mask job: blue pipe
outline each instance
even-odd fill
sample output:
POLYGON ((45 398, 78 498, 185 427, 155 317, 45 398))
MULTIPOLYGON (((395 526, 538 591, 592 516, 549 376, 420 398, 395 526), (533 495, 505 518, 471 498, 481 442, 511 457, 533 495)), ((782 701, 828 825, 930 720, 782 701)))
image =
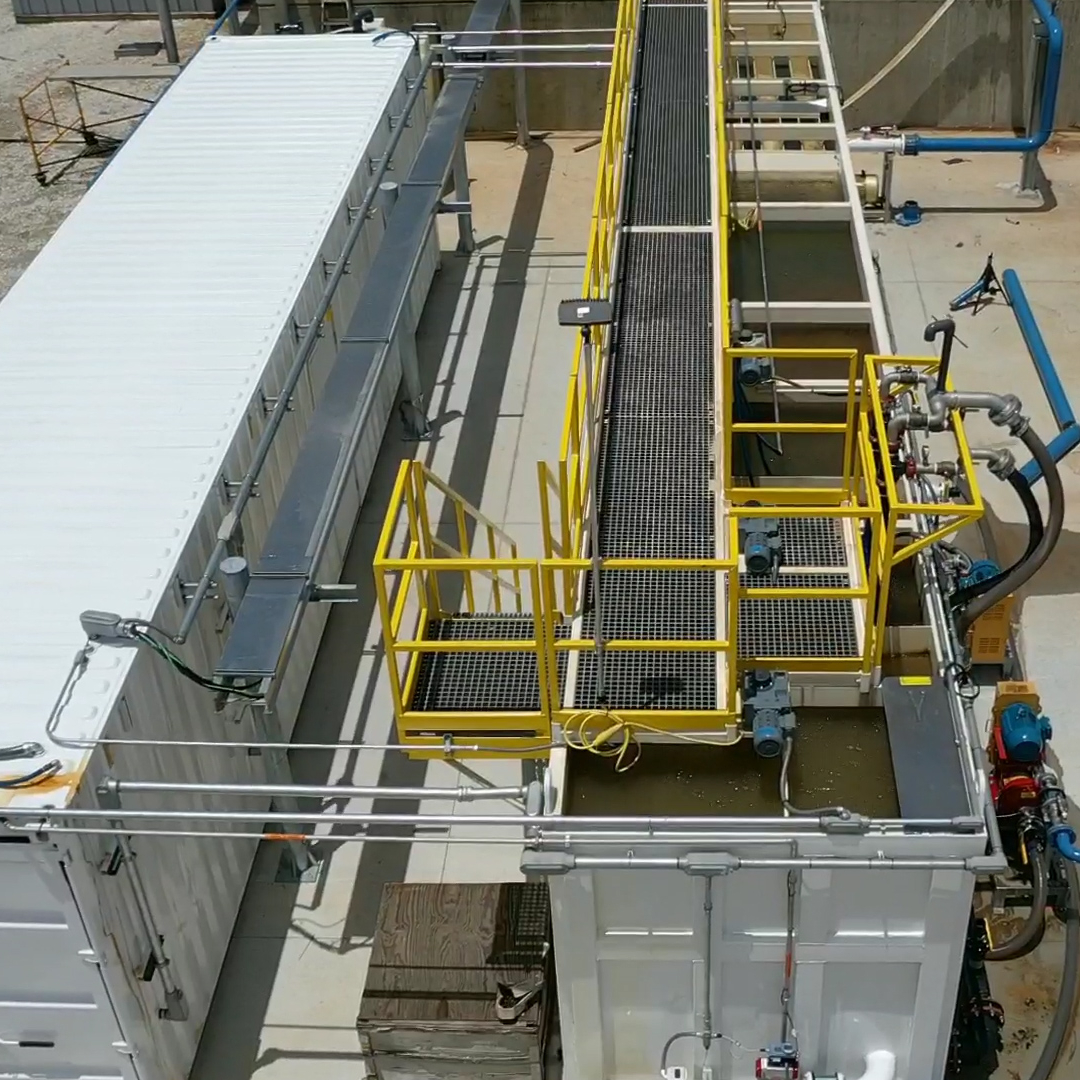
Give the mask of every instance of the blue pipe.
POLYGON ((1048 837, 1063 857, 1070 861, 1080 863, 1080 850, 1076 846, 1076 832, 1066 824, 1060 824, 1051 827, 1048 831, 1048 837))
MULTIPOLYGON (((1080 444, 1080 425, 1067 428, 1052 440, 1047 447, 1051 457, 1055 462, 1059 462, 1080 444)), ((1032 460, 1019 471, 1031 486, 1044 476, 1037 462, 1032 460)))
POLYGON ((1052 134, 1058 94, 1064 43, 1064 35, 1061 23, 1054 11, 1052 0, 1032 0, 1036 13, 1046 28, 1048 39, 1048 54, 1043 89, 1043 97, 1038 129, 1033 135, 1025 137, 961 137, 908 135, 904 141, 904 155, 916 155, 922 152, 994 152, 1027 153, 1036 151, 1043 147, 1052 134))
POLYGON ((1057 426, 1062 430, 1077 425, 1076 418, 1015 270, 1006 269, 1002 276, 1002 285, 1041 381, 1057 426))
POLYGON ((207 36, 213 36, 220 32, 223 27, 230 17, 238 11, 241 0, 230 0, 224 11, 221 15, 214 23, 209 31, 207 36))

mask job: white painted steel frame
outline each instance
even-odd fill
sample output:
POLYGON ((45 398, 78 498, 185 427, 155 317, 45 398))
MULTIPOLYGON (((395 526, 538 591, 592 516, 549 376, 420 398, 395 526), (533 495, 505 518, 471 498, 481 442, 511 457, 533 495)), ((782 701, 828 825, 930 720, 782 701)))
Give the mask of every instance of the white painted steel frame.
MULTIPOLYGON (((793 1011, 802 1067, 822 1073, 862 1074, 866 1053, 883 1048, 897 1055, 897 1080, 938 1080, 943 1075, 975 876, 961 870, 815 870, 800 871, 797 899, 793 1011)), ((565 1080, 641 1080, 657 1076, 663 1044, 675 1031, 700 1031, 704 1022, 704 881, 679 870, 630 869, 577 870, 550 878, 565 1080)), ((787 895, 785 870, 742 870, 715 879, 712 948, 714 1029, 738 1042, 714 1041, 707 1058, 699 1039, 676 1043, 668 1063, 687 1066, 695 1078, 706 1063, 718 1080, 751 1080, 756 1049, 780 1038, 787 895)), ((888 328, 849 152, 842 137, 835 151, 758 151, 759 163, 791 177, 831 175, 841 182, 842 202, 780 204, 776 220, 848 220, 863 293, 861 303, 786 313, 794 321, 858 322, 867 326, 877 351, 891 352, 888 328)), ((986 852, 987 836, 982 833, 944 836, 911 835, 872 839, 855 836, 821 836, 798 840, 797 853, 834 856, 978 856, 986 852)), ((835 128, 843 130, 836 78, 819 3, 797 0, 777 6, 735 1, 724 6, 732 21, 741 16, 758 28, 789 19, 800 41, 814 37, 835 128)), ((979 743, 968 713, 956 702, 954 722, 973 809, 981 813, 986 794, 975 759, 979 743)), ((748 829, 746 839, 730 843, 731 852, 747 857, 777 855, 776 847, 756 847, 748 829)), ((618 848, 593 846, 580 837, 567 845, 575 855, 613 855, 618 848)), ((792 55, 794 44, 778 39, 752 50, 757 55, 792 55)), ((651 845, 636 852, 646 857, 687 854, 693 847, 651 845)), ((565 786, 568 751, 555 751, 551 764, 560 792, 565 786)), ((732 155, 736 170, 752 168, 751 153, 737 150, 732 155)), ((940 657, 944 626, 933 627, 940 657)), ((630 842, 623 853, 631 862, 635 853, 630 842)))
MULTIPOLYGON (((0 306, 0 377, 7 383, 5 431, 22 464, 0 484, 10 511, 5 591, 13 610, 0 650, 4 743, 35 739, 62 761, 62 778, 44 789, 5 793, 9 804, 97 806, 94 786, 109 772, 162 781, 266 782, 264 758, 232 750, 124 746, 84 753, 56 748, 42 734, 79 640, 79 612, 92 606, 176 628, 184 612, 181 584, 199 575, 230 505, 224 481, 242 476, 308 319, 370 181, 418 65, 410 39, 358 36, 215 38, 200 51, 0 306), (29 429, 25 395, 45 405, 37 432, 29 429)), ((4 846, 0 883, 12 899, 6 923, 18 928, 3 981, 4 1035, 48 1031, 54 1048, 0 1045, 0 1069, 156 1080, 188 1074, 256 849, 254 840, 133 842, 157 929, 190 1012, 186 1021, 161 1020, 161 979, 139 980, 150 950, 126 869, 103 874, 114 847, 109 837, 88 835, 4 846), (62 963, 38 963, 46 945, 97 976, 85 990, 62 963)), ((95 654, 60 719, 62 736, 259 740, 261 727, 242 705, 216 713, 213 699, 145 650, 102 648, 95 654)), ((365 228, 265 467, 243 523, 244 554, 256 557, 272 517, 384 227, 376 214, 365 228)), ((336 581, 400 381, 400 354, 394 346, 322 570, 336 581)), ((286 738, 291 731, 322 632, 326 605, 310 606, 276 704, 286 738)), ((229 629, 223 599, 205 604, 182 655, 198 670, 212 671, 229 629)), ((400 170, 410 166, 426 127, 426 107, 420 102, 394 156, 400 170)), ((420 312, 439 256, 432 230, 414 286, 409 310, 420 312)), ((227 797, 203 796, 178 805, 220 810, 238 805, 227 797)))

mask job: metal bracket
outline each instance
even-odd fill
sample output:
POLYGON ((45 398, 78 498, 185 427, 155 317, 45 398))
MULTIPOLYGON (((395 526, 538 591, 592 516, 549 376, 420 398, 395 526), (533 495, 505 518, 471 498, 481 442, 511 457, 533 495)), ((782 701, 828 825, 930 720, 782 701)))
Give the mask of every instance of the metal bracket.
MULTIPOLYGON (((281 400, 280 395, 272 396, 267 395, 264 391, 260 390, 260 397, 263 411, 266 416, 270 416, 277 407, 278 403, 281 400)), ((288 412, 294 411, 293 400, 292 394, 290 395, 284 409, 288 412)), ((348 273, 347 268, 343 273, 348 273)))
MULTIPOLYGON (((302 339, 304 334, 311 328, 312 322, 304 323, 299 323, 294 316, 292 320, 294 335, 298 343, 302 339)), ((320 322, 316 330, 316 336, 321 338, 324 335, 323 322, 320 322)))
MULTIPOLYGON (((323 257, 322 262, 325 277, 330 278, 338 265, 339 260, 330 260, 323 257)), ((350 260, 346 260, 342 274, 344 275, 351 274, 350 260)))
POLYGON ((309 596, 309 601, 334 603, 349 602, 358 602, 360 598, 358 584, 336 583, 334 584, 316 584, 312 586, 309 596))
MULTIPOLYGON (((186 581, 178 574, 174 579, 174 587, 181 602, 185 606, 193 602, 198 590, 199 582, 186 581)), ((212 581, 206 596, 212 599, 218 599, 217 588, 217 583, 212 581)))
POLYGON ((123 863, 123 853, 118 843, 113 849, 109 856, 100 864, 99 869, 104 876, 114 877, 118 875, 120 869, 123 863))
POLYGON ((437 214, 455 214, 459 215, 472 213, 472 203, 467 201, 446 200, 442 200, 437 204, 436 211, 437 214))
MULTIPOLYGON (((219 484, 224 502, 231 502, 237 495, 242 485, 242 481, 231 481, 223 473, 219 478, 219 484)), ((260 497, 259 487, 259 483, 257 480, 252 486, 251 497, 256 498, 260 497)))

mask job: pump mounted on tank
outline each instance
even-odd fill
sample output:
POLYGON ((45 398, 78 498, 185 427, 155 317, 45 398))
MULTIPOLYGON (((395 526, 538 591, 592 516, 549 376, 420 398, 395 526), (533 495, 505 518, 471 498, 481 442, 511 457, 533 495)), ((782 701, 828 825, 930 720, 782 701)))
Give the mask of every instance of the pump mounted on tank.
MULTIPOLYGON (((738 525, 741 552, 744 558, 746 569, 749 574, 758 576, 768 574, 776 576, 783 561, 783 545, 779 518, 749 518, 740 520, 738 525)), ((760 506, 761 502, 751 501, 746 506, 760 506)))
POLYGON ((756 669, 744 673, 742 690, 743 726, 751 735, 755 751, 759 756, 770 758, 779 756, 783 748, 784 739, 794 732, 796 720, 790 693, 788 676, 785 672, 756 669))

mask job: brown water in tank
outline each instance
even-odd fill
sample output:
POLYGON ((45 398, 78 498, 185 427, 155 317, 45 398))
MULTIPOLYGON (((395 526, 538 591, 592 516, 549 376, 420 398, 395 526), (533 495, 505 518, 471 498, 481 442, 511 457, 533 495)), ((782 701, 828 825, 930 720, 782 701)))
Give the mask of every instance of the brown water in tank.
MULTIPOLYGON (((569 754, 566 813, 585 815, 781 816, 782 810, 778 792, 780 760, 757 757, 749 739, 734 746, 713 748, 687 744, 644 744, 639 762, 625 773, 615 774, 612 761, 583 752, 569 754)), ((798 734, 790 775, 790 800, 801 809, 840 804, 855 812, 878 817, 898 817, 899 811, 883 709, 871 708, 798 709, 798 734)))

